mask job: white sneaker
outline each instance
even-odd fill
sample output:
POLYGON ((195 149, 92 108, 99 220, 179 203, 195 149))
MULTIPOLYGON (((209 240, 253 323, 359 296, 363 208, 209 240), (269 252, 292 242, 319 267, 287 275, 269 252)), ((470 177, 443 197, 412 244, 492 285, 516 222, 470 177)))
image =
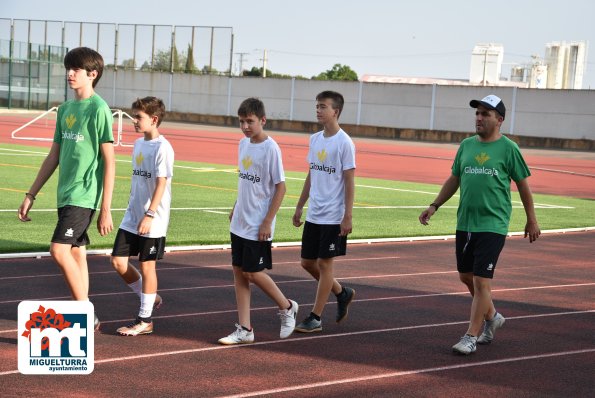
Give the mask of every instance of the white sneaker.
POLYGON ((492 319, 493 320, 486 320, 484 323, 484 328, 482 333, 477 340, 477 344, 490 344, 494 337, 496 330, 504 325, 505 319, 500 313, 496 313, 492 319))
POLYGON ((232 333, 226 337, 222 338, 218 340, 219 343, 225 345, 249 344, 254 342, 254 331, 248 331, 244 329, 241 325, 235 323, 236 330, 232 333))
POLYGON ((466 334, 460 339, 459 343, 455 344, 452 348, 453 351, 461 354, 468 355, 476 351, 476 347, 477 337, 466 334))
POLYGON ((293 332, 295 328, 296 323, 296 319, 299 307, 297 303, 293 300, 289 300, 291 303, 291 309, 280 310, 278 314, 281 320, 280 337, 282 339, 289 337, 293 332))

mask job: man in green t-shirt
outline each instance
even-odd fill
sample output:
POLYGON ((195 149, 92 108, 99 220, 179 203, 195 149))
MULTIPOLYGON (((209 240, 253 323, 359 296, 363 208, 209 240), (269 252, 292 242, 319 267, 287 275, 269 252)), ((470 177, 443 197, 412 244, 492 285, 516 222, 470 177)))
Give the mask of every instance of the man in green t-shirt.
MULTIPOLYGON (((88 301, 89 279, 86 256, 86 246, 90 243, 87 231, 96 209, 100 208, 97 224, 98 231, 103 236, 112 231, 113 224, 110 210, 115 177, 115 163, 112 127, 113 119, 110 109, 104 100, 95 93, 94 88, 102 74, 104 63, 100 54, 90 48, 78 47, 68 52, 64 59, 68 83, 74 94, 74 99, 67 101, 59 107, 53 144, 35 179, 18 210, 18 217, 22 222, 30 221, 28 214, 37 195, 59 165, 57 197, 58 221, 51 241, 50 252, 53 258, 61 269, 74 300, 88 301)), ((99 328, 99 322, 96 318, 95 327, 99 328)))
POLYGON ((496 330, 504 324, 505 318, 495 310, 491 295, 491 282, 499 255, 504 245, 512 210, 510 188, 511 180, 515 181, 526 213, 525 237, 529 237, 530 242, 535 241, 541 233, 535 214, 532 194, 527 181, 530 172, 516 143, 501 134, 500 129, 505 117, 506 109, 501 99, 495 95, 489 95, 481 100, 472 100, 469 105, 476 109, 475 120, 477 134, 462 141, 452 166, 452 173, 444 184, 435 200, 418 218, 424 226, 440 206, 450 199, 460 187, 460 201, 457 213, 456 248, 457 268, 460 279, 467 287, 473 297, 469 327, 465 335, 452 348, 454 352, 467 355, 476 351, 476 344, 489 344, 493 339, 496 330))

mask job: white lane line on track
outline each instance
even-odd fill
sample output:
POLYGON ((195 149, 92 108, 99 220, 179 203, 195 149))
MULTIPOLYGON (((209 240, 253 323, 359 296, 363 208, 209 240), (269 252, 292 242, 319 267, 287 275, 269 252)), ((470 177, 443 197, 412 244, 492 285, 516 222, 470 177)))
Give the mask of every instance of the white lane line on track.
MULTIPOLYGON (((129 356, 117 357, 101 359, 96 359, 95 364, 119 362, 142 359, 189 354, 213 351, 229 349, 241 349, 246 347, 250 347, 266 345, 283 344, 308 340, 319 340, 333 338, 384 333, 449 326, 467 324, 469 320, 460 321, 399 327, 370 330, 322 335, 313 336, 309 335, 281 340, 276 340, 257 342, 246 345, 236 345, 226 346, 218 345, 191 349, 187 349, 129 356)), ((515 319, 519 320, 540 317, 548 317, 583 314, 595 312, 595 310, 584 310, 542 314, 510 317, 506 320, 511 320, 515 319)), ((19 373, 18 369, 11 371, 0 372, 0 376, 19 373)), ((591 349, 574 351, 566 351, 570 353, 579 353, 595 351, 595 348, 591 349)), ((509 359, 499 360, 504 362, 514 360, 514 359, 509 359)), ((558 353, 552 354, 541 354, 544 355, 557 355, 558 353)), ((563 356, 563 353, 558 354, 563 356)), ((475 365, 479 364, 476 361, 475 365)))
POLYGON ((440 372, 471 367, 491 365, 532 360, 537 360, 547 358, 585 354, 595 352, 595 348, 579 350, 557 352, 492 360, 452 365, 392 372, 371 375, 323 382, 302 384, 279 388, 266 390, 254 391, 246 393, 224 396, 220 396, 223 398, 244 398, 265 395, 291 392, 308 389, 317 388, 368 381, 414 375, 427 373, 440 372))

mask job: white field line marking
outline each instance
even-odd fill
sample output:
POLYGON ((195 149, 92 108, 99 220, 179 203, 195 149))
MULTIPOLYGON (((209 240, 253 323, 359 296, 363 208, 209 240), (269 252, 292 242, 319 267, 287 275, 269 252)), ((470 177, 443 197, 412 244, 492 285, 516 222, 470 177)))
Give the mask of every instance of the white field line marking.
MULTIPOLYGON (((401 331, 440 327, 457 325, 468 324, 468 320, 451 322, 417 325, 351 332, 312 336, 306 336, 295 338, 257 342, 247 345, 235 345, 221 346, 221 345, 190 349, 161 352, 131 356, 118 357, 95 360, 95 364, 117 362, 166 356, 180 355, 220 350, 233 349, 241 349, 247 347, 251 347, 265 345, 282 344, 299 341, 329 339, 327 338, 347 337, 372 334, 396 332, 401 331)), ((584 310, 582 311, 573 311, 553 313, 527 315, 512 317, 507 317, 507 321, 515 319, 519 320, 540 317, 547 317, 582 314, 595 312, 595 310, 584 310)), ((18 370, 10 371, 0 372, 0 376, 5 375, 18 373, 18 370)), ((595 351, 595 349, 576 351, 577 352, 588 352, 595 351)), ((468 364, 471 366, 478 363, 468 364)), ((545 355, 553 355, 551 354, 542 354, 545 355)))
POLYGON ((479 366, 493 365, 507 363, 565 356, 584 354, 595 352, 595 348, 579 350, 557 352, 492 360, 435 367, 392 372, 371 375, 365 376, 314 383, 301 384, 273 389, 256 391, 246 393, 223 396, 221 398, 243 398, 266 395, 290 392, 309 389, 361 382, 390 378, 437 372, 449 371, 454 369, 458 369, 479 366))
MULTIPOLYGON (((385 297, 366 299, 357 299, 353 302, 368 302, 413 299, 433 297, 457 296, 469 294, 467 290, 458 292, 432 293, 423 294, 400 296, 385 297)), ((227 310, 221 310, 200 312, 169 315, 153 316, 156 319, 166 319, 215 315, 227 313, 237 313, 237 308, 227 310)), ((518 288, 500 289, 494 289, 493 292, 510 292, 530 290, 582 287, 595 285, 595 283, 586 283, 584 284, 556 285, 518 288)), ((217 288, 234 288, 233 284, 228 285, 207 286, 191 288, 164 289, 160 291, 168 291, 173 290, 177 291, 194 289, 217 288)), ((267 311, 278 308, 275 306, 262 307, 252 308, 251 311, 267 311)), ((40 299, 30 299, 39 301, 48 300, 65 300, 70 299, 70 296, 58 297, 40 299)), ((132 292, 119 292, 117 293, 108 293, 92 295, 91 297, 112 295, 133 294, 132 292)), ((103 324, 125 322, 131 319, 119 319, 115 320, 102 321, 103 324)), ((0 330, 0 334, 14 332, 18 330, 0 330)), ((313 306, 315 303, 300 303, 300 305, 307 306, 313 306)), ((21 302, 19 301, 9 301, 3 303, 21 302)), ((327 304, 336 304, 333 302, 327 302, 327 304)), ((587 312, 591 312, 595 310, 587 310, 587 312)))

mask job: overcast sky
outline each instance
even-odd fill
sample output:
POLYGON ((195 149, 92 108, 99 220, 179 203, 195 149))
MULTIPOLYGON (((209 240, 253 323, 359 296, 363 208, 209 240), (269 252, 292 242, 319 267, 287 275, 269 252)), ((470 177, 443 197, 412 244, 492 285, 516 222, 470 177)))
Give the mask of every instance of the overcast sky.
MULTIPOLYGON (((554 41, 588 41, 590 46, 582 88, 595 88, 595 0, 502 0, 495 2, 476 2, 460 0, 359 1, 355 0, 329 1, 317 0, 206 1, 156 0, 132 1, 107 0, 88 2, 56 0, 3 0, 0 10, 0 18, 101 22, 124 24, 139 24, 220 26, 231 27, 234 35, 233 72, 237 71, 241 58, 245 69, 262 65, 264 50, 269 54, 267 68, 273 72, 310 77, 331 68, 336 63, 349 65, 358 75, 373 74, 396 76, 468 79, 472 48, 479 42, 498 43, 504 46, 503 76, 509 78, 510 66, 530 63, 532 55, 544 57, 546 43, 554 41)), ((216 57, 226 59, 228 68, 230 50, 222 35, 217 38, 216 57)))

